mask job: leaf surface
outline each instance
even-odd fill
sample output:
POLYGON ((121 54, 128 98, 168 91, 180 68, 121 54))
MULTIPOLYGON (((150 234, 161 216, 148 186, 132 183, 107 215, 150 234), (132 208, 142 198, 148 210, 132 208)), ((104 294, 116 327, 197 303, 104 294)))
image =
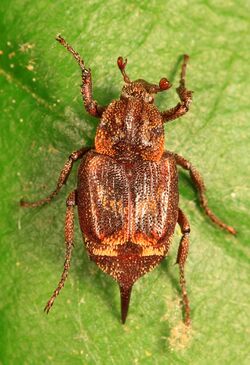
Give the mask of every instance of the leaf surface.
MULTIPOLYGON (((66 2, 2 0, 0 12, 0 70, 1 176, 0 319, 0 361, 4 364, 166 364, 249 364, 249 245, 249 152, 250 138, 249 115, 249 3, 242 1, 129 1, 82 1, 66 2), (83 108, 80 92, 80 72, 74 60, 54 39, 59 32, 84 58, 86 65, 92 69, 94 97, 103 105, 120 96, 122 78, 116 66, 117 56, 129 57, 127 71, 131 79, 143 78, 154 83, 166 76, 177 88, 179 78, 181 55, 186 52, 191 56, 187 71, 187 86, 194 91, 194 99, 190 112, 184 117, 166 126, 166 148, 183 155, 197 167, 205 179, 210 206, 219 217, 237 229, 238 237, 232 237, 211 224, 199 207, 197 196, 186 173, 180 171, 180 205, 189 218, 191 225, 191 246, 186 268, 187 283, 192 309, 192 332, 187 334, 181 325, 181 312, 178 279, 178 269, 174 264, 181 233, 177 227, 169 257, 155 270, 138 281, 133 290, 130 310, 126 325, 120 325, 120 304, 117 284, 99 270, 88 258, 76 222, 75 247, 69 279, 48 316, 43 313, 43 308, 57 284, 64 260, 64 243, 63 232, 66 196, 76 185, 76 166, 67 185, 51 205, 29 210, 18 207, 20 198, 35 200, 44 196, 54 188, 60 170, 69 154, 80 147, 93 144, 97 121, 89 116, 83 108)), ((159 95, 156 102, 161 111, 179 102, 173 86, 170 92, 159 95)))

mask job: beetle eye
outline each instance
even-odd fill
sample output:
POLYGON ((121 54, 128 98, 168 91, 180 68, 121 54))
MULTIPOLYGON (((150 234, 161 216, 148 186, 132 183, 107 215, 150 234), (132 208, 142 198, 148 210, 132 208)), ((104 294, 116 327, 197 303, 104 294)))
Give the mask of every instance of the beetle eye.
POLYGON ((171 84, 166 78, 162 78, 159 82, 159 86, 161 90, 165 90, 169 89, 172 85, 171 84))

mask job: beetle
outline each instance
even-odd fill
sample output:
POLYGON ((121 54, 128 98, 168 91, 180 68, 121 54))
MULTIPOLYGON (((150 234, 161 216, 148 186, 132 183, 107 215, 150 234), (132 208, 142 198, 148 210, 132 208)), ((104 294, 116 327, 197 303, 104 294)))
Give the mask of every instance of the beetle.
POLYGON ((164 150, 164 123, 172 121, 184 115, 189 109, 192 99, 192 92, 186 89, 185 83, 188 55, 184 55, 179 86, 176 90, 180 100, 176 106, 165 111, 159 111, 154 103, 154 98, 157 93, 167 90, 172 86, 166 78, 162 78, 157 85, 141 79, 131 81, 126 72, 127 59, 118 58, 117 64, 123 76, 124 84, 119 100, 114 100, 107 106, 101 106, 93 99, 91 70, 85 67, 84 62, 78 53, 60 35, 55 39, 70 52, 81 68, 82 78, 81 91, 85 108, 90 115, 101 119, 96 132, 94 148, 83 147, 70 155, 61 172, 55 190, 45 198, 34 202, 20 201, 22 207, 37 207, 50 202, 58 193, 69 177, 73 165, 77 160, 81 160, 78 172, 77 188, 69 194, 66 203, 65 234, 66 249, 64 267, 59 283, 48 302, 44 310, 48 313, 60 291, 63 287, 69 271, 73 246, 74 224, 74 207, 77 206, 80 226, 88 254, 101 270, 115 279, 119 283, 121 302, 121 321, 125 323, 129 306, 131 291, 134 283, 143 275, 154 269, 168 253, 177 222, 182 233, 176 262, 179 266, 181 291, 184 314, 184 322, 188 327, 191 323, 189 301, 186 289, 184 270, 189 248, 190 225, 186 216, 179 206, 179 199, 177 165, 187 170, 198 192, 201 205, 208 217, 218 226, 235 235, 235 229, 222 222, 209 208, 205 194, 205 186, 201 175, 188 160, 178 154, 164 150))

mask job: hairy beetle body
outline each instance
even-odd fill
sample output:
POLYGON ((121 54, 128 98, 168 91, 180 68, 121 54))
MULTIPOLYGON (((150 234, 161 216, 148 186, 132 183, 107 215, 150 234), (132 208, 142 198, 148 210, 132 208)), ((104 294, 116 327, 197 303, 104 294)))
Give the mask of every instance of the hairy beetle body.
POLYGON ((192 100, 192 92, 185 88, 185 79, 188 56, 184 54, 184 60, 182 66, 180 84, 177 90, 180 102, 173 108, 160 112, 154 104, 155 94, 170 88, 171 84, 166 78, 162 78, 157 86, 141 79, 131 82, 125 71, 127 61, 119 56, 117 63, 124 79, 125 84, 122 89, 120 100, 115 100, 107 106, 101 106, 93 99, 92 92, 91 70, 86 68, 79 54, 59 35, 56 39, 71 53, 78 63, 82 72, 82 82, 81 91, 86 111, 91 115, 101 119, 95 138, 95 148, 84 147, 71 154, 60 174, 56 188, 48 197, 35 202, 20 201, 23 207, 36 207, 50 202, 58 193, 69 177, 74 162, 82 158, 78 171, 78 181, 77 188, 69 194, 66 202, 65 233, 65 241, 66 247, 64 268, 58 285, 44 309, 48 313, 66 280, 70 266, 74 231, 74 206, 78 206, 79 222, 89 256, 103 271, 111 276, 119 283, 121 299, 121 316, 123 324, 127 316, 132 286, 137 279, 154 268, 167 255, 176 224, 180 226, 182 234, 176 262, 179 266, 185 325, 190 325, 190 308, 187 294, 184 270, 189 248, 190 225, 187 218, 179 206, 178 178, 176 164, 188 170, 199 195, 201 204, 205 212, 214 223, 232 234, 237 233, 234 229, 221 221, 208 206, 205 194, 205 186, 201 176, 191 163, 181 156, 168 151, 164 152, 164 133, 163 124, 181 117, 188 111, 192 100))
POLYGON ((122 98, 111 103, 103 113, 100 124, 98 127, 95 139, 95 145, 96 151, 102 154, 116 157, 120 159, 134 160, 140 158, 144 160, 159 161, 164 151, 164 135, 163 120, 161 115, 155 105, 147 103, 142 99, 132 98, 126 99, 122 98))
POLYGON ((139 160, 130 162, 118 160, 115 158, 90 151, 82 161, 78 173, 77 202, 80 226, 85 240, 87 249, 92 260, 96 262, 99 267, 113 277, 122 285, 132 285, 138 278, 151 269, 167 254, 171 238, 176 224, 178 213, 178 197, 176 164, 174 158, 170 155, 165 154, 160 161, 151 161, 139 160), (130 271, 125 270, 128 264, 123 265, 124 260, 129 261, 130 271))

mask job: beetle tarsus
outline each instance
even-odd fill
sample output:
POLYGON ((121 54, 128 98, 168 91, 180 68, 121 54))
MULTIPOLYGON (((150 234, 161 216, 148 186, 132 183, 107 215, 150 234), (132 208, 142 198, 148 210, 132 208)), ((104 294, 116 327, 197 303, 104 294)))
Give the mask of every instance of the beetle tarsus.
POLYGON ((56 189, 50 194, 46 197, 40 200, 33 202, 24 201, 22 198, 20 201, 20 205, 21 207, 30 208, 38 207, 51 202, 52 199, 58 194, 61 189, 63 185, 65 185, 70 174, 74 163, 76 161, 83 157, 84 154, 92 148, 90 147, 84 147, 76 151, 72 152, 61 171, 57 182, 56 189))
POLYGON ((181 83, 183 79, 183 82, 185 82, 186 72, 187 63, 189 60, 189 56, 186 54, 184 54, 183 57, 183 62, 181 72, 181 83))
POLYGON ((68 196, 66 204, 67 205, 65 221, 65 243, 66 247, 65 256, 64 268, 62 273, 61 278, 56 289, 54 291, 46 306, 45 307, 44 311, 48 313, 50 310, 54 302, 55 298, 59 295, 60 291, 64 286, 66 280, 68 276, 69 268, 70 270, 71 257, 73 248, 74 228, 74 207, 76 204, 76 191, 72 191, 68 196))
POLYGON ((237 230, 236 230, 232 227, 231 226, 227 226, 227 228, 226 228, 228 232, 234 235, 237 235, 237 230))
POLYGON ((180 283, 182 294, 182 298, 184 314, 184 323, 188 326, 191 324, 189 299, 187 294, 185 276, 184 270, 186 261, 188 254, 189 248, 189 244, 190 226, 187 218, 181 209, 179 207, 178 212, 178 223, 181 229, 182 235, 182 237, 179 246, 176 263, 179 265, 180 277, 180 283))
POLYGON ((185 54, 183 57, 183 63, 181 69, 180 82, 178 87, 176 90, 178 95, 180 99, 180 102, 174 107, 168 110, 161 112, 162 117, 165 123, 176 119, 182 116, 186 113, 188 112, 190 104, 191 104, 192 100, 192 91, 186 89, 185 85, 186 71, 187 63, 189 59, 189 56, 185 54))
POLYGON ((200 202, 200 203, 206 214, 214 224, 234 235, 238 232, 232 227, 226 224, 216 216, 208 206, 207 197, 206 199, 205 192, 206 190, 204 182, 202 176, 192 164, 182 156, 177 154, 173 154, 170 152, 174 157, 176 161, 177 164, 189 172, 191 178, 195 186, 198 191, 200 202))
POLYGON ((61 35, 58 35, 56 38, 57 41, 61 44, 71 53, 78 63, 83 72, 84 71, 86 70, 84 63, 84 62, 80 56, 65 40, 61 35))
POLYGON ((50 310, 54 303, 54 299, 56 298, 53 298, 49 300, 46 305, 44 309, 44 313, 45 312, 48 314, 50 310))
POLYGON ((91 115, 98 118, 102 116, 102 114, 106 108, 100 105, 94 100, 93 101, 92 88, 92 81, 91 70, 86 68, 83 60, 79 54, 71 47, 61 35, 56 36, 56 40, 66 48, 72 55, 79 65, 81 69, 82 73, 82 79, 81 92, 83 99, 85 110, 91 115))

